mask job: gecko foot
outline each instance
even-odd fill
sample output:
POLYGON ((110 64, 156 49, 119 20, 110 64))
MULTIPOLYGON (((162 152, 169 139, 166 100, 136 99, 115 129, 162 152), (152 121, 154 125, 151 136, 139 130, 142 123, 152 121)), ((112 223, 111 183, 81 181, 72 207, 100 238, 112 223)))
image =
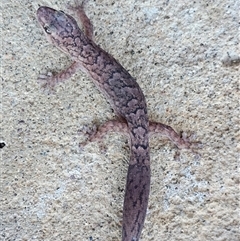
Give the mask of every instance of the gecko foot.
POLYGON ((79 134, 80 133, 86 136, 86 140, 80 143, 79 142, 79 146, 80 150, 83 150, 86 145, 91 142, 96 141, 98 142, 98 146, 101 151, 101 153, 106 153, 106 146, 102 143, 104 142, 100 142, 102 135, 100 138, 99 134, 99 131, 96 124, 95 126, 95 124, 90 127, 88 126, 83 126, 81 130, 79 130, 79 134))
POLYGON ((194 134, 188 134, 185 132, 181 132, 180 135, 182 142, 179 142, 179 144, 177 144, 178 148, 181 149, 189 149, 193 150, 196 149, 200 149, 204 146, 203 145, 200 141, 196 141, 196 135, 194 134))
POLYGON ((91 126, 91 127, 87 125, 84 126, 80 129, 79 129, 78 133, 80 134, 84 134, 82 135, 86 136, 86 140, 80 143, 79 142, 79 147, 81 148, 85 147, 88 143, 92 141, 93 136, 96 134, 97 130, 97 126, 95 124, 91 126))
POLYGON ((55 92, 54 89, 54 87, 56 83, 56 82, 52 80, 54 80, 54 76, 52 72, 48 72, 45 74, 40 74, 37 80, 38 84, 40 84, 41 88, 43 88, 45 92, 49 94, 55 92))
POLYGON ((176 152, 174 158, 177 161, 181 161, 180 153, 180 149, 185 149, 190 150, 190 151, 194 156, 194 160, 196 161, 200 159, 201 158, 201 154, 199 154, 197 150, 203 148, 203 144, 199 141, 196 141, 196 135, 194 134, 188 134, 185 132, 181 132, 180 134, 181 142, 177 144, 176 144, 179 149, 176 152))
POLYGON ((37 80, 41 87, 48 91, 52 92, 57 84, 66 80, 70 78, 69 76, 70 76, 69 72, 66 70, 63 71, 59 73, 54 73, 49 71, 45 74, 40 74, 37 80))
POLYGON ((93 127, 85 126, 78 132, 82 133, 87 136, 87 140, 79 144, 80 147, 84 147, 87 143, 95 141, 99 142, 101 145, 101 142, 100 142, 104 136, 110 132, 116 132, 124 135, 128 137, 129 139, 129 136, 128 127, 126 123, 118 120, 111 120, 99 126, 95 125, 91 126, 93 127))

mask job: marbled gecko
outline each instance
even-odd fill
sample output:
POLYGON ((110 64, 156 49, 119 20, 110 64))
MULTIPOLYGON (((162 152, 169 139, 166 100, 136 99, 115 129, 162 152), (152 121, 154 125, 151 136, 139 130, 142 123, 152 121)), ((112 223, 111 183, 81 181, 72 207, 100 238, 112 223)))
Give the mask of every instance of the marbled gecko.
POLYGON ((122 241, 138 241, 144 224, 148 203, 150 187, 150 176, 149 133, 159 133, 166 136, 170 139, 180 148, 190 148, 191 143, 179 135, 169 126, 159 123, 149 123, 145 98, 143 92, 134 78, 124 69, 122 65, 93 41, 93 30, 92 25, 85 13, 83 8, 83 4, 74 8, 84 26, 84 33, 78 26, 74 18, 62 11, 58 11, 48 7, 42 6, 37 11, 37 18, 49 41, 65 53, 69 55, 74 62, 68 69, 56 75, 40 75, 39 79, 44 85, 52 87, 57 83, 69 78, 79 69, 83 70, 88 75, 110 103, 115 112, 121 119, 121 121, 109 121, 104 125, 100 127, 95 137, 101 136, 105 131, 112 130, 124 132, 130 134, 130 147, 131 151, 128 170, 123 211, 122 234, 122 241))

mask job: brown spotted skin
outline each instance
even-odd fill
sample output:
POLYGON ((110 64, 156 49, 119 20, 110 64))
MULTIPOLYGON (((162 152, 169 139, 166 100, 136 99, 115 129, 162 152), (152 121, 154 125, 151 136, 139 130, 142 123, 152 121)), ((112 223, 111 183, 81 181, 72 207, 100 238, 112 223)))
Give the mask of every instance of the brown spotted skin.
POLYGON ((122 237, 122 241, 139 241, 143 227, 147 209, 150 189, 150 179, 149 132, 154 135, 159 134, 164 136, 171 140, 179 148, 198 148, 198 144, 190 143, 189 140, 179 135, 170 127, 161 123, 153 122, 149 123, 145 98, 138 84, 135 80, 112 56, 95 44, 92 38, 93 34, 93 29, 90 21, 84 12, 83 5, 71 8, 76 12, 82 23, 85 30, 85 35, 78 25, 74 18, 64 12, 55 10, 48 7, 40 7, 37 11, 37 18, 40 25, 45 33, 48 40, 62 51, 69 55, 74 61, 69 68, 55 75, 49 74, 39 76, 39 80, 43 86, 52 89, 54 85, 69 78, 79 69, 87 73, 101 92, 102 92, 110 103, 116 114, 120 117, 121 121, 109 121, 98 129, 98 131, 91 136, 90 140, 96 140, 100 138, 108 131, 117 131, 123 134, 129 134, 131 152, 130 156, 125 193, 123 212, 122 237))

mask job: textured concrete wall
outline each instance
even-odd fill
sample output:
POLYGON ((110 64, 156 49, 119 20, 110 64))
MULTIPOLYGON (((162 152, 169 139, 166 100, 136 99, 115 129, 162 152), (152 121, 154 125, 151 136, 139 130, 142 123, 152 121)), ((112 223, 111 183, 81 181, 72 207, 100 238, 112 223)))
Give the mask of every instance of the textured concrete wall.
MULTIPOLYGON (((174 145, 159 138, 151 139, 152 181, 149 207, 141 241, 169 240, 210 240, 239 241, 239 150, 236 145, 239 141, 239 61, 240 56, 239 43, 239 1, 234 0, 198 1, 163 1, 157 0, 137 1, 89 0, 86 10, 94 25, 96 42, 113 55, 138 81, 146 96, 150 118, 172 126, 177 132, 184 131, 194 133, 204 146, 196 153, 181 151, 176 159, 177 150, 174 145)), ((52 70, 59 71, 70 64, 71 60, 47 42, 36 20, 35 14, 39 5, 46 5, 66 11, 66 1, 10 1, 2 0, 1 34, 2 42, 1 60, 2 94, 2 124, 1 141, 7 145, 2 149, 1 172, 1 240, 71 240, 118 241, 121 236, 122 208, 129 150, 125 137, 115 134, 108 134, 99 147, 99 143, 90 143, 82 151, 77 144, 85 139, 80 129, 85 125, 98 124, 115 117, 110 106, 86 75, 79 72, 70 80, 57 86, 53 94, 47 95, 38 87, 37 76, 44 70, 52 70)))

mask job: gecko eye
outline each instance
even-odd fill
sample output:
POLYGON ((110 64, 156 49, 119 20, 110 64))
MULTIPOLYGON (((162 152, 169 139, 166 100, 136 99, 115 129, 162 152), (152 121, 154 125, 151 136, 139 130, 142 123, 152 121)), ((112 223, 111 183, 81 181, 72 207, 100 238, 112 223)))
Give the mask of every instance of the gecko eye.
POLYGON ((50 30, 49 26, 45 26, 44 29, 47 34, 51 34, 51 30, 50 30))

